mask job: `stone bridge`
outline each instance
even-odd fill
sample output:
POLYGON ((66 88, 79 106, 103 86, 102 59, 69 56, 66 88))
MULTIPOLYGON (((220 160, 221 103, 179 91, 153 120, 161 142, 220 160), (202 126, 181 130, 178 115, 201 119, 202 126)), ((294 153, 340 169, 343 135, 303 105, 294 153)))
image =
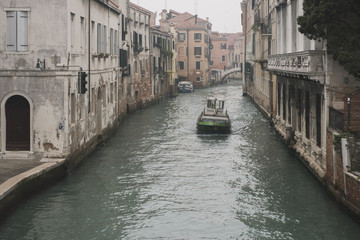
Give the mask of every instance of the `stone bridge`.
POLYGON ((236 72, 241 72, 241 68, 232 68, 225 71, 222 71, 221 78, 221 80, 225 80, 225 78, 231 74, 235 73, 236 72))

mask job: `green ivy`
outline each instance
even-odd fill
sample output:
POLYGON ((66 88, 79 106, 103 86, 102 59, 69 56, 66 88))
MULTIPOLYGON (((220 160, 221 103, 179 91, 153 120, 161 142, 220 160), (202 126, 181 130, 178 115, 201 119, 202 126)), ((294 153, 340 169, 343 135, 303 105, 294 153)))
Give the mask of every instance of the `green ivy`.
POLYGON ((360 80, 360 0, 304 0, 303 6, 304 14, 303 16, 298 17, 299 31, 310 39, 317 40, 327 40, 327 50, 344 68, 358 80, 360 80))

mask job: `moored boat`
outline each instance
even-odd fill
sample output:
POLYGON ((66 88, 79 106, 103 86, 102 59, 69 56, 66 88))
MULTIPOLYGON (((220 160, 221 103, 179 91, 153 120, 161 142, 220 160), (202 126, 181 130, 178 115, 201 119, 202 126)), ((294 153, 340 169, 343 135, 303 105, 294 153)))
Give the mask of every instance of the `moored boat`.
POLYGON ((193 84, 189 81, 182 81, 178 83, 178 92, 181 93, 190 93, 194 91, 193 86, 193 84))
POLYGON ((230 118, 227 112, 224 108, 225 100, 221 99, 218 99, 214 97, 208 97, 206 106, 198 118, 197 123, 197 129, 199 133, 223 133, 227 134, 231 132, 231 123, 230 118))

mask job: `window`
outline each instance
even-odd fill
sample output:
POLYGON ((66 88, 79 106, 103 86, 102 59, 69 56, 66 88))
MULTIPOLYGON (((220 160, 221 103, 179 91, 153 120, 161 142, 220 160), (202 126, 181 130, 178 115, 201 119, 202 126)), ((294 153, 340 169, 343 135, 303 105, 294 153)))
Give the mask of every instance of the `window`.
POLYGON ((127 67, 128 64, 127 59, 127 51, 122 49, 120 49, 120 67, 125 68, 123 67, 127 67))
POLYGON ((196 77, 196 81, 199 82, 201 81, 201 78, 200 77, 196 77))
POLYGON ((226 56, 222 56, 222 62, 225 62, 226 60, 226 56))
POLYGON ((153 72, 156 73, 156 57, 153 57, 153 72))
POLYGON ((80 46, 81 50, 84 49, 85 32, 85 26, 84 17, 80 17, 80 28, 81 26, 80 31, 80 46))
POLYGON ((122 41, 125 41, 126 39, 126 32, 127 34, 126 27, 127 27, 126 24, 127 24, 125 20, 125 17, 122 13, 121 18, 122 34, 122 41))
POLYGON ((195 33, 194 36, 194 40, 197 41, 201 41, 202 37, 202 34, 200 33, 195 33))
POLYGON ((71 48, 75 47, 74 46, 74 40, 75 34, 74 32, 75 28, 74 23, 75 25, 74 21, 75 15, 74 13, 69 13, 71 14, 70 18, 71 17, 70 34, 71 48))
POLYGON ((102 50, 102 25, 99 23, 98 22, 97 29, 97 54, 103 53, 102 50))
POLYGON ((196 64, 196 70, 200 70, 200 61, 197 61, 196 64))
POLYGON ((103 29, 104 27, 103 36, 103 41, 102 39, 103 43, 103 53, 106 53, 107 51, 107 28, 104 24, 103 29))
POLYGON ((180 42, 186 41, 185 40, 185 33, 179 33, 178 36, 180 42))
POLYGON ((5 14, 7 14, 7 40, 6 38, 7 46, 7 51, 27 51, 28 49, 28 12, 24 11, 9 11, 5 14))
POLYGON ((221 43, 221 49, 225 49, 226 51, 227 47, 227 44, 225 43, 221 43))
POLYGON ((91 48, 91 52, 94 53, 95 53, 95 46, 94 48, 95 44, 94 45, 95 41, 95 22, 93 21, 91 21, 91 42, 90 40, 91 48))
POLYGON ((142 34, 139 34, 139 47, 142 47, 143 43, 142 45, 142 34))
POLYGON ((138 65, 137 67, 137 61, 135 61, 134 64, 135 69, 135 73, 139 72, 138 71, 138 67, 137 69, 138 65))
POLYGON ((201 47, 194 47, 194 55, 199 56, 201 56, 201 47))
POLYGON ((112 56, 114 49, 114 35, 113 31, 114 31, 111 27, 110 29, 110 53, 112 56))
POLYGON ((134 51, 137 51, 139 46, 138 43, 139 43, 138 40, 138 33, 134 31, 133 33, 133 37, 134 51))
POLYGON ((116 29, 114 32, 114 44, 113 49, 114 47, 113 51, 113 55, 117 55, 118 49, 118 42, 119 44, 118 39, 118 32, 116 29))
POLYGON ((183 61, 179 61, 179 64, 180 70, 184 70, 184 62, 183 61))

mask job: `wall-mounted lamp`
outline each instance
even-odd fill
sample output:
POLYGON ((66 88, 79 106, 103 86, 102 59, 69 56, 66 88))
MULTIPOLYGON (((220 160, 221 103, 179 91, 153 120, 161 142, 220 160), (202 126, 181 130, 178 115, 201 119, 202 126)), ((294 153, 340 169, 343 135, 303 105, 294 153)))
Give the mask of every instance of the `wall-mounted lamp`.
POLYGON ((45 68, 45 58, 42 62, 40 59, 37 59, 36 68, 38 70, 44 70, 45 68))

